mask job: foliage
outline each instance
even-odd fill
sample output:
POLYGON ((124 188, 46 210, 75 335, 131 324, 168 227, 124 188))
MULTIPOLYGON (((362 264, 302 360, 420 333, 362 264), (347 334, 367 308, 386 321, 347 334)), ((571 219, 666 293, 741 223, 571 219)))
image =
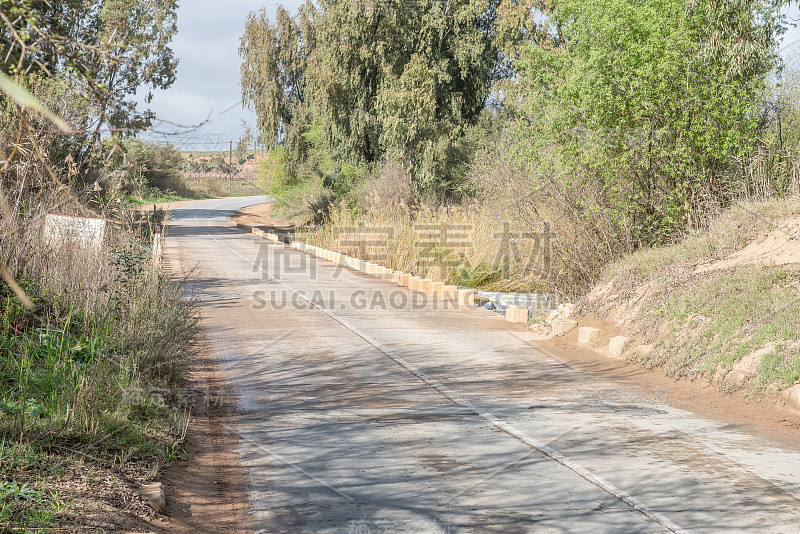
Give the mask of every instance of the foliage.
POLYGON ((299 172, 299 166, 309 158, 320 158, 311 150, 326 150, 337 164, 372 165, 381 162, 387 155, 399 158, 419 193, 453 192, 448 183, 434 173, 435 146, 442 152, 458 144, 466 128, 478 120, 501 60, 494 28, 497 0, 461 0, 444 3, 429 0, 411 3, 400 0, 344 2, 336 0, 321 3, 318 7, 308 1, 293 19, 283 8, 278 10, 276 24, 269 23, 264 10, 250 16, 241 42, 243 98, 257 112, 262 141, 284 144, 288 152, 291 172, 299 172), (322 139, 312 130, 322 126, 322 139), (309 144, 309 132, 314 136, 313 146, 309 144))
POLYGON ((777 62, 773 42, 778 33, 772 3, 747 3, 754 8, 731 19, 731 11, 715 2, 696 2, 689 10, 681 0, 662 0, 644 3, 621 0, 593 0, 587 3, 568 0, 555 4, 550 17, 563 41, 554 45, 526 44, 521 78, 526 94, 516 132, 521 144, 522 157, 541 166, 543 180, 555 176, 567 190, 596 183, 603 194, 598 203, 579 206, 582 211, 615 220, 635 242, 663 241, 682 229, 705 225, 711 215, 734 198, 735 162, 749 151, 762 125, 762 104, 766 77, 777 62), (761 48, 753 44, 742 56, 741 68, 732 69, 727 57, 742 34, 755 36, 761 48))
POLYGON ((116 141, 106 140, 104 149, 110 153, 111 157, 105 159, 104 164, 107 169, 123 171, 124 188, 142 197, 154 194, 154 190, 165 191, 179 191, 183 189, 180 170, 183 160, 181 153, 172 145, 145 142, 135 138, 127 138, 118 143, 119 149, 115 147, 116 141))
POLYGON ((318 121, 303 134, 303 141, 306 148, 306 158, 298 164, 292 161, 285 147, 278 145, 271 150, 268 155, 259 165, 259 175, 261 182, 271 194, 276 196, 276 208, 286 218, 298 220, 320 220, 324 218, 332 204, 338 201, 347 202, 351 193, 362 182, 365 171, 362 167, 334 160, 324 146, 322 126, 318 121))
POLYGON ((88 98, 97 105, 97 112, 83 123, 72 125, 80 129, 94 129, 104 123, 116 128, 140 128, 148 124, 153 114, 139 112, 130 97, 143 87, 152 89, 169 87, 174 81, 177 61, 168 45, 176 31, 176 0, 92 0, 88 1, 64 0, 45 2, 30 0, 4 0, 0 7, 5 31, 0 39, 0 54, 6 60, 0 69, 13 76, 35 73, 81 86, 88 98))

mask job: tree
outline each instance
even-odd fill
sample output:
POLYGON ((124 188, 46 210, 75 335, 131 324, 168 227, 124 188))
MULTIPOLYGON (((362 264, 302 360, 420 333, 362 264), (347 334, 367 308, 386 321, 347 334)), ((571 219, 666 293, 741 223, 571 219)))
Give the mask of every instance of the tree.
POLYGON ((467 125, 476 123, 502 62, 494 28, 499 0, 404 1, 326 0, 316 7, 309 1, 293 19, 280 7, 275 24, 270 23, 263 11, 250 17, 241 41, 243 98, 257 112, 259 129, 264 140, 286 144, 293 166, 304 159, 308 148, 303 135, 314 123, 323 125, 327 148, 336 160, 357 165, 377 163, 388 154, 397 154, 416 184, 426 183, 425 153, 442 137, 456 143, 467 125))
POLYGON ((7 59, 0 69, 9 74, 27 76, 37 74, 81 87, 87 97, 97 104, 96 113, 83 124, 72 126, 82 129, 97 129, 102 123, 120 129, 140 129, 150 124, 151 112, 140 112, 130 98, 140 89, 165 89, 174 82, 177 63, 169 44, 177 29, 177 0, 3 0, 0 4, 0 18, 5 30, 0 37, 0 54, 7 59))
POLYGON ((249 14, 238 52, 242 56, 241 79, 243 102, 256 112, 259 142, 271 146, 279 143, 288 145, 289 150, 297 159, 302 152, 302 142, 299 138, 304 122, 306 82, 305 75, 309 56, 314 44, 314 29, 317 10, 309 0, 293 18, 283 6, 278 6, 276 21, 273 25, 267 17, 266 8, 249 14))
POLYGON ((780 31, 773 2, 743 2, 744 10, 734 16, 729 7, 714 0, 697 0, 689 7, 681 0, 565 0, 556 4, 549 17, 561 38, 548 44, 529 44, 524 48, 521 84, 524 88, 523 116, 517 130, 526 160, 542 163, 547 180, 555 176, 568 188, 598 188, 595 206, 584 205, 579 208, 618 220, 640 242, 666 240, 680 228, 700 226, 716 207, 731 201, 735 191, 735 161, 750 149, 762 123, 761 118, 765 79, 776 65, 775 38, 780 31))

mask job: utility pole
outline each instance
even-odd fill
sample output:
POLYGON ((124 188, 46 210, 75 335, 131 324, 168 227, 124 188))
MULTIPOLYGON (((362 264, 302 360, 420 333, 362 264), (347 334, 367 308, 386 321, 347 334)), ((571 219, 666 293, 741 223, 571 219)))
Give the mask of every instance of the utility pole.
POLYGON ((232 191, 232 146, 233 140, 229 140, 229 190, 232 191))

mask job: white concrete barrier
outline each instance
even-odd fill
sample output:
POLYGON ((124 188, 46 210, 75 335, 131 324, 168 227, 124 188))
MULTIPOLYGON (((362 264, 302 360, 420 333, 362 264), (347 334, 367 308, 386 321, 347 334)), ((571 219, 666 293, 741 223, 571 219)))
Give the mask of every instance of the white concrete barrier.
POLYGON ((459 305, 464 306, 475 306, 475 291, 467 289, 459 289, 456 293, 456 300, 459 305))
POLYGON ((445 285, 442 289, 442 298, 445 300, 456 301, 458 298, 458 287, 454 285, 445 285))
POLYGON ((590 327, 580 327, 578 333, 578 342, 584 344, 588 343, 597 336, 600 331, 598 328, 590 327))
POLYGON ((506 306, 506 321, 512 323, 518 323, 527 324, 529 317, 529 312, 527 306, 512 305, 506 306))
POLYGON ((800 410, 800 383, 785 390, 781 393, 781 399, 788 405, 796 410, 800 410))
POLYGON ((617 357, 620 357, 626 349, 629 342, 629 338, 622 336, 618 336, 611 338, 608 349, 610 354, 617 357))
POLYGON ((432 282, 431 285, 431 293, 434 297, 439 298, 443 298, 442 294, 445 284, 442 282, 432 282))

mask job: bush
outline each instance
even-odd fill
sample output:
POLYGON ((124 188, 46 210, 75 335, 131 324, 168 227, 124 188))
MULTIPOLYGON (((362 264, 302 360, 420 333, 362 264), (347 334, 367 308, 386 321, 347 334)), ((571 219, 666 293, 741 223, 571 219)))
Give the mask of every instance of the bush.
POLYGON ((581 210, 591 217, 596 213, 612 221, 637 244, 665 243, 686 229, 704 227, 715 214, 735 200, 741 184, 737 179, 736 162, 750 152, 762 127, 764 84, 775 63, 773 13, 761 13, 764 4, 750 3, 733 18, 722 17, 725 3, 697 2, 688 10, 684 1, 673 0, 644 4, 632 1, 605 0, 558 2, 550 17, 557 24, 562 42, 557 46, 528 45, 523 56, 521 79, 524 89, 523 116, 516 128, 523 158, 541 170, 530 178, 540 181, 557 180, 564 195, 580 198, 587 187, 592 197, 581 210), (740 35, 765 42, 725 42, 729 23, 741 24, 740 35), (731 56, 740 45, 749 51, 742 65, 733 64, 731 56))
MULTIPOLYGON (((155 462, 157 466, 169 461, 185 430, 186 398, 181 392, 187 367, 191 361, 197 327, 194 303, 185 300, 182 286, 169 281, 154 264, 152 231, 135 231, 133 226, 109 226, 103 246, 93 251, 67 245, 55 248, 41 236, 45 212, 84 215, 61 190, 29 190, 23 182, 5 190, 12 212, 0 220, 0 258, 33 300, 35 309, 27 310, 5 282, 0 282, 0 433, 5 443, 15 442, 34 456, 65 448, 88 450, 95 457, 155 462)), ((4 471, 4 476, 17 477, 18 473, 4 471)))
POLYGON ((115 140, 109 138, 104 142, 103 151, 114 155, 103 163, 106 169, 113 171, 122 171, 122 189, 125 193, 135 195, 141 198, 146 198, 158 196, 171 192, 186 194, 187 189, 182 179, 181 168, 183 164, 183 158, 180 152, 173 146, 169 144, 158 144, 147 142, 134 138, 130 138, 115 140))

